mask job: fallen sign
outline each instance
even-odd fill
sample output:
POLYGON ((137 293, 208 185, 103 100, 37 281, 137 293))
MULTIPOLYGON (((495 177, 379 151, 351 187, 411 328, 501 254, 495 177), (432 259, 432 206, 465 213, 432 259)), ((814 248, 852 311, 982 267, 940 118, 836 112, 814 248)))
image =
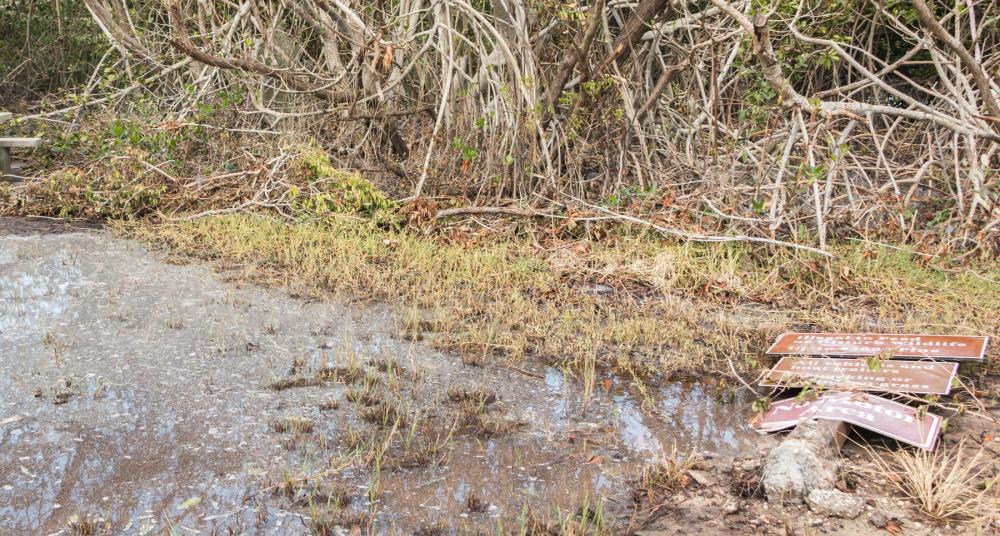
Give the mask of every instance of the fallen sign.
POLYGON ((760 385, 768 387, 803 387, 806 383, 825 388, 840 388, 887 392, 902 392, 922 394, 949 394, 958 368, 958 363, 949 363, 926 361, 879 360, 875 364, 866 359, 815 358, 791 356, 785 356, 766 374, 760 385))
POLYGON ((815 419, 841 421, 864 428, 908 444, 931 451, 936 444, 942 421, 940 416, 920 411, 909 406, 864 393, 849 393, 839 392, 823 395, 814 400, 799 401, 794 398, 774 402, 771 407, 753 422, 752 426, 762 433, 773 432, 791 428, 806 420, 815 419))
POLYGON ((798 333, 783 333, 765 353, 772 355, 786 355, 871 356, 886 352, 891 353, 893 357, 926 358, 983 361, 989 340, 988 336, 958 336, 895 334, 798 333))

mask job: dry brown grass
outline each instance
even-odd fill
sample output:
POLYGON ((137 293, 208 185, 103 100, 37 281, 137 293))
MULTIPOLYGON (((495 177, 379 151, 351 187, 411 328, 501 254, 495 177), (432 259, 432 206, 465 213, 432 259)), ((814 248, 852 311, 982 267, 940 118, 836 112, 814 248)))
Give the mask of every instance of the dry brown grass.
POLYGON ((458 403, 468 403, 477 407, 484 407, 497 401, 497 397, 494 392, 480 389, 472 390, 468 390, 460 388, 452 388, 447 391, 447 396, 450 401, 458 403))
POLYGON ((313 420, 306 417, 295 415, 289 415, 279 419, 274 419, 269 424, 270 429, 277 433, 311 433, 315 426, 313 420))
POLYGON ((679 451, 675 444, 670 452, 664 454, 662 458, 642 468, 639 474, 634 480, 633 485, 632 498, 635 505, 654 505, 659 504, 668 496, 689 484, 690 478, 687 474, 698 460, 693 453, 679 451))
POLYGON ((112 534, 111 524, 103 519, 89 515, 84 515, 74 514, 67 520, 67 528, 71 536, 106 536, 112 534))
POLYGON ((990 452, 963 442, 953 446, 942 446, 932 452, 921 450, 912 451, 908 450, 889 452, 870 452, 876 472, 885 477, 896 490, 916 504, 920 511, 935 520, 958 520, 978 522, 985 525, 995 522, 1000 515, 1000 496, 997 491, 1000 478, 995 460, 990 452))

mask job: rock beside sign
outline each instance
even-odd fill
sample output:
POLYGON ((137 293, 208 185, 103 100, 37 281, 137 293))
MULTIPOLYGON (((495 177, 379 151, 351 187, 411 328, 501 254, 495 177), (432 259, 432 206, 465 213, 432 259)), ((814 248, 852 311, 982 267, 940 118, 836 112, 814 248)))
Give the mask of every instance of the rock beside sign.
POLYGON ((834 431, 823 423, 815 421, 808 421, 795 428, 786 440, 772 449, 767 456, 762 475, 762 485, 769 501, 775 503, 801 503, 814 489, 828 489, 833 487, 840 466, 839 445, 834 431))
POLYGON ((849 519, 857 518, 863 510, 865 505, 864 500, 860 497, 839 491, 835 489, 813 489, 805 499, 811 511, 824 515, 849 519))

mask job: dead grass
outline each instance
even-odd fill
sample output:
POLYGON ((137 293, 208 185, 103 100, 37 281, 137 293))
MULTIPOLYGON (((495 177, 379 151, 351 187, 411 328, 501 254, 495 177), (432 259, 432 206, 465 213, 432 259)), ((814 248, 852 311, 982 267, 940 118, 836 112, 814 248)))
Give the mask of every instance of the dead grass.
POLYGON ((406 370, 400 362, 396 358, 390 357, 378 357, 370 361, 370 365, 374 367, 377 370, 393 377, 402 378, 406 376, 406 370))
POLYGON ((876 472, 883 476, 903 495, 913 501, 924 514, 936 520, 951 520, 976 521, 986 524, 994 522, 1000 514, 1000 495, 996 492, 1000 479, 992 454, 980 447, 976 448, 964 442, 950 447, 942 446, 932 452, 921 450, 914 451, 870 452, 876 472))
POLYGON ((71 536, 106 536, 112 534, 110 523, 98 517, 87 515, 74 514, 67 520, 67 528, 71 536))
POLYGON ((506 523, 502 518, 498 524, 498 534, 509 534, 513 536, 607 536, 614 534, 624 534, 619 528, 609 524, 605 518, 603 501, 598 501, 594 504, 590 504, 590 500, 585 498, 581 507, 574 512, 547 512, 536 510, 526 503, 517 518, 506 523))
POLYGON ((632 500, 636 506, 661 504, 668 497, 678 490, 687 486, 690 482, 690 478, 687 474, 695 465, 697 459, 692 453, 680 452, 675 444, 671 451, 665 454, 663 458, 643 468, 633 482, 632 500))
POLYGON ((480 389, 472 390, 468 390, 460 388, 452 388, 447 391, 447 396, 450 401, 458 403, 468 403, 478 407, 484 407, 497 401, 497 397, 494 392, 480 389))
POLYGON ((334 536, 342 534, 345 529, 348 534, 354 534, 371 533, 374 523, 373 517, 363 512, 349 512, 339 508, 334 508, 319 509, 314 511, 311 517, 310 527, 314 536, 334 536))
POLYGON ((467 497, 466 502, 466 508, 471 513, 486 513, 489 509, 489 503, 474 493, 470 493, 467 497))
POLYGON ((306 434, 312 432, 315 426, 314 422, 310 419, 306 417, 294 415, 288 415, 283 418, 272 420, 269 424, 272 431, 278 433, 301 433, 306 434))
POLYGON ((323 367, 317 370, 314 374, 314 378, 319 381, 332 382, 337 382, 351 384, 361 381, 364 376, 364 370, 360 367, 350 366, 344 367, 323 367))
POLYGON ((309 387, 321 384, 318 380, 312 378, 296 377, 289 377, 275 380, 267 384, 266 387, 271 390, 280 391, 294 388, 309 387))
POLYGON ((383 401, 373 405, 361 408, 359 412, 360 417, 365 421, 384 427, 390 427, 397 426, 402 427, 406 425, 406 420, 403 411, 398 403, 394 401, 383 401))
MULTIPOLYGON (((1000 299, 1000 265, 996 262, 954 269, 937 260, 937 268, 922 258, 876 245, 851 244, 834 247, 838 257, 830 263, 805 254, 733 244, 676 245, 623 229, 614 246, 585 242, 538 251, 526 241, 497 236, 486 245, 470 246, 406 232, 386 231, 366 222, 336 218, 314 223, 292 223, 272 217, 245 213, 123 229, 132 235, 163 243, 177 252, 252 266, 252 278, 267 284, 296 284, 315 293, 393 302, 409 312, 403 330, 412 334, 433 328, 432 345, 461 353, 464 363, 480 365, 499 358, 517 362, 529 357, 578 369, 595 356, 599 367, 612 367, 636 379, 676 372, 729 370, 728 359, 743 371, 761 366, 761 352, 778 333, 785 330, 903 331, 998 334, 1000 321, 992 309, 1000 299), (616 290, 610 294, 589 291, 596 282, 616 290), (433 310, 433 326, 422 319, 433 310)), ((992 368, 997 363, 995 348, 989 357, 992 368)))

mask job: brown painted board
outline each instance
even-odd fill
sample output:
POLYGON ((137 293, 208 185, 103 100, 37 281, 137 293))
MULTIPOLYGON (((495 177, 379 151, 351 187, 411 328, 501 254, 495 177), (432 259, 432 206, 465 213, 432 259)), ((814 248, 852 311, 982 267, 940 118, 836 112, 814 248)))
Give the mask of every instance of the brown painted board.
POLYGON ((817 419, 841 421, 870 430, 905 443, 929 450, 934 448, 940 431, 942 417, 925 412, 921 413, 909 406, 866 393, 853 393, 837 392, 824 395, 814 400, 799 401, 794 398, 777 401, 751 424, 760 432, 773 432, 793 427, 807 419, 817 419))
POLYGON ((954 336, 909 334, 843 333, 783 333, 767 351, 767 354, 790 355, 861 356, 871 356, 886 352, 891 353, 893 357, 923 358, 953 360, 964 360, 983 361, 990 337, 982 336, 954 336))
POLYGON ((869 391, 923 394, 949 394, 959 364, 930 361, 878 360, 876 368, 872 366, 867 359, 819 358, 784 356, 765 376, 759 385, 771 387, 801 387, 807 384, 824 388, 837 388, 869 391))

